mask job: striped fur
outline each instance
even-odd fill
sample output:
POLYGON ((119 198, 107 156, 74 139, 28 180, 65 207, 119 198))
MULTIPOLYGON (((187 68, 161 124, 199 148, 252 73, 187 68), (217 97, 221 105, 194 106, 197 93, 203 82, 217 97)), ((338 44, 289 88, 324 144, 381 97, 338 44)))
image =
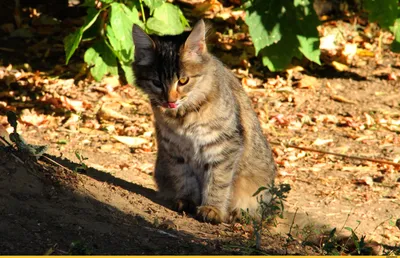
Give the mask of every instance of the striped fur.
MULTIPOLYGON (((198 218, 203 221, 214 223, 232 220, 232 215, 239 214, 240 209, 248 210, 254 214, 257 208, 257 200, 251 195, 261 186, 267 186, 273 183, 276 172, 276 168, 270 148, 263 134, 256 115, 245 92, 236 78, 224 65, 207 51, 205 40, 205 29, 204 22, 200 21, 191 32, 176 36, 148 36, 138 26, 134 25, 133 36, 135 47, 135 61, 133 65, 137 85, 149 96, 154 114, 158 149, 157 158, 154 175, 159 191, 163 197, 174 200, 177 210, 197 211, 198 218), (176 106, 168 106, 172 99, 176 106), (180 78, 185 84, 179 83, 180 78)), ((268 200, 269 196, 263 196, 264 200, 268 200)))

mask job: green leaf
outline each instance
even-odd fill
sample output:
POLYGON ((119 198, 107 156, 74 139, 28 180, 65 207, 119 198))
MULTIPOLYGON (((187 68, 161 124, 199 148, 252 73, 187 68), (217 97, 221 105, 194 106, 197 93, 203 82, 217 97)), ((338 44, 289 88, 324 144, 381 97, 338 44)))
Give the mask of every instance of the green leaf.
MULTIPOLYGON (((116 55, 118 59, 122 60, 125 58, 120 53, 123 49, 122 44, 116 37, 110 25, 107 25, 106 30, 106 35, 113 51, 115 55, 116 55)), ((125 59, 124 61, 126 61, 125 59)))
POLYGON ((299 49, 304 55, 306 58, 320 65, 321 65, 320 58, 320 54, 321 52, 319 46, 320 43, 319 38, 310 37, 310 38, 301 35, 297 35, 297 38, 300 44, 299 49))
POLYGON ((132 85, 134 84, 134 76, 132 67, 131 63, 121 63, 121 66, 124 72, 125 76, 126 79, 129 84, 132 85))
POLYGON ((319 40, 317 28, 319 22, 312 5, 312 1, 306 0, 255 0, 245 6, 247 15, 246 22, 255 47, 256 53, 261 53, 263 64, 268 67, 271 71, 283 70, 289 65, 293 57, 301 58, 303 55, 310 60, 320 64, 319 55, 320 57, 319 40))
POLYGON ((269 189, 265 187, 261 187, 252 195, 255 196, 257 195, 262 191, 269 189))
MULTIPOLYGON (((394 52, 400 52, 400 18, 399 18, 394 22, 394 26, 392 27, 391 28, 392 33, 393 32, 395 39, 392 44, 391 49, 394 52)), ((400 17, 400 14, 399 15, 400 17)))
MULTIPOLYGON (((133 83, 133 73, 130 64, 133 59, 134 46, 131 34, 132 27, 134 23, 143 26, 143 25, 139 19, 138 12, 135 8, 131 9, 127 8, 124 4, 116 3, 111 3, 111 10, 110 23, 106 29, 106 35, 110 44, 111 49, 115 56, 119 59, 122 69, 124 70, 127 81, 131 84, 133 83)), ((99 74, 103 72, 101 65, 99 68, 99 74)), ((94 71, 95 74, 98 71, 94 71)))
POLYGON ((350 227, 345 227, 343 228, 349 231, 349 232, 353 232, 353 229, 350 227))
POLYGON ((316 14, 311 5, 310 1, 306 0, 294 0, 295 11, 296 13, 297 21, 293 21, 297 24, 297 39, 299 43, 299 49, 302 54, 307 58, 312 61, 320 65, 320 47, 319 35, 317 29, 317 27, 320 23, 318 18, 316 14))
POLYGON ((104 41, 98 41, 90 48, 86 51, 84 57, 84 61, 90 66, 92 66, 90 70, 92 75, 96 81, 100 81, 105 74, 109 73, 113 75, 118 75, 118 71, 116 58, 114 54, 104 41))
POLYGON ((86 50, 88 51, 85 52, 84 59, 85 62, 90 65, 90 64, 94 64, 94 61, 99 55, 93 47, 90 48, 86 50))
POLYGON ((365 10, 368 12, 368 17, 369 21, 373 22, 377 22, 382 28, 388 28, 393 25, 397 17, 398 13, 398 0, 364 0, 363 2, 365 10))
POLYGON ((280 5, 278 0, 265 0, 265 4, 261 0, 257 0, 253 2, 253 4, 249 5, 246 11, 246 23, 249 27, 249 32, 255 47, 256 53, 257 54, 264 48, 278 42, 282 38, 281 29, 281 25, 279 19, 284 14, 286 10, 284 6, 280 5))
POLYGON ((189 23, 185 17, 181 9, 177 8, 179 9, 179 16, 181 21, 184 28, 190 28, 190 24, 189 23))
POLYGON ((176 6, 169 3, 165 3, 155 9, 152 17, 147 20, 146 26, 149 31, 156 33, 160 35, 175 35, 180 34, 184 31, 185 25, 187 22, 182 13, 180 9, 176 6))
POLYGON ((137 10, 135 9, 129 10, 124 4, 118 3, 112 3, 111 8, 110 25, 107 29, 107 36, 114 50, 120 52, 124 51, 126 52, 123 56, 125 62, 126 58, 132 60, 133 58, 133 42, 131 34, 133 24, 136 23, 136 24, 140 23, 137 10))
POLYGON ((261 50, 262 60, 264 66, 267 66, 270 71, 275 71, 284 70, 290 64, 293 57, 301 57, 301 53, 297 47, 298 45, 295 38, 291 37, 291 39, 286 40, 286 36, 278 44, 274 44, 261 50))
POLYGON ((153 13, 154 10, 159 7, 165 3, 165 0, 143 0, 143 1, 148 8, 149 8, 151 13, 153 13))
POLYGON ((86 17, 84 25, 73 33, 69 35, 64 38, 64 45, 66 56, 66 64, 67 64, 79 45, 79 44, 82 39, 83 32, 85 31, 93 25, 101 11, 94 8, 89 8, 87 17, 86 17))
POLYGON ((113 3, 115 0, 100 0, 102 3, 109 4, 113 3))
POLYGON ((66 55, 66 64, 67 64, 77 48, 82 38, 83 32, 83 28, 81 27, 73 33, 69 35, 64 38, 64 47, 66 55))

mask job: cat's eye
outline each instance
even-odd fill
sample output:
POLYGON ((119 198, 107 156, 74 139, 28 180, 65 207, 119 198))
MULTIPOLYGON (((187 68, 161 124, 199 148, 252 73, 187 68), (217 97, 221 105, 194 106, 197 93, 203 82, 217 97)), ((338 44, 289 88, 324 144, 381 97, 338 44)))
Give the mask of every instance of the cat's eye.
POLYGON ((187 77, 183 77, 178 80, 178 84, 182 86, 187 84, 189 82, 189 78, 187 77))

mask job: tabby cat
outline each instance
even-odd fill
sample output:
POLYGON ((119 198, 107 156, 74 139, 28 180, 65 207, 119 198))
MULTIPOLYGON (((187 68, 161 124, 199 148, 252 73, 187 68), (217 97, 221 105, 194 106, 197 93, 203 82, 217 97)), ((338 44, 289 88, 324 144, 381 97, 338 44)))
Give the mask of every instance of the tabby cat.
MULTIPOLYGON (((133 25, 133 38, 135 46, 135 58, 133 68, 137 86, 145 92, 149 97, 154 115, 158 150, 154 175, 160 194, 167 199, 173 200, 178 211, 196 212, 198 220, 212 223, 229 222, 241 215, 241 208, 254 214, 258 205, 256 198, 252 196, 259 187, 271 185, 275 179, 276 168, 270 148, 263 134, 257 117, 245 92, 236 77, 215 57, 208 52, 206 45, 206 31, 204 21, 200 20, 191 31, 175 36, 162 36, 148 35, 137 25, 133 25)), ((271 197, 266 193, 263 199, 268 201, 271 197)))

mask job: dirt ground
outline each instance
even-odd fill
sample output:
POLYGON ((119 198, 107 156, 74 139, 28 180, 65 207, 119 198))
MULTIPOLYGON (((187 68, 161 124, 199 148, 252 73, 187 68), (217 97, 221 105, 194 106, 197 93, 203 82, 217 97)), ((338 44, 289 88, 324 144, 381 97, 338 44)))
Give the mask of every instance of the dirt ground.
MULTIPOLYGON (((237 246, 245 247, 249 233, 245 229, 227 224, 216 226, 198 222, 189 215, 179 214, 171 210, 169 204, 162 202, 157 196, 151 174, 155 157, 154 147, 145 151, 137 150, 113 139, 109 133, 100 130, 81 128, 67 128, 61 124, 56 128, 28 126, 21 124, 21 133, 31 144, 49 144, 49 156, 61 165, 53 165, 42 158, 38 163, 34 162, 21 163, 8 153, 1 152, 0 185, 1 215, 1 254, 41 254, 52 248, 55 253, 69 253, 72 243, 81 243, 81 250, 97 254, 216 254, 244 253, 241 248, 231 248, 237 246), (83 162, 91 168, 82 173, 72 172, 79 164, 75 150, 88 159, 83 162), (67 144, 59 144, 66 138, 67 144)), ((398 169, 377 163, 343 158, 274 145, 280 172, 276 183, 289 183, 292 189, 285 204, 286 211, 292 214, 297 211, 298 217, 311 223, 326 224, 339 229, 345 225, 378 242, 394 246, 399 241, 400 230, 390 222, 398 219, 400 209, 398 169)), ((302 104, 292 107, 289 102, 275 108, 273 100, 269 102, 270 114, 282 114, 286 117, 301 114, 312 116, 324 114, 362 119, 364 113, 394 116, 399 116, 399 84, 366 75, 361 81, 348 78, 324 78, 319 75, 315 89, 297 89, 296 93, 302 104), (355 103, 341 103, 330 99, 331 90, 325 86, 330 84, 341 95, 346 96, 355 103)), ((286 127, 277 127, 270 133, 266 127, 267 136, 272 142, 293 139, 297 143, 308 146, 318 138, 333 140, 325 150, 359 156, 386 158, 392 160, 400 155, 399 135, 384 128, 361 132, 341 125, 323 121, 317 130, 304 126, 297 130, 290 130, 286 127), (383 144, 389 137, 393 143, 383 144)), ((272 229, 272 233, 265 233, 262 250, 271 254, 310 254, 315 252, 300 246, 297 241, 287 245, 288 224, 291 220, 285 219, 284 224, 272 229)), ((139 121, 148 121, 151 117, 146 100, 133 88, 129 88, 129 101, 138 108, 130 117, 139 121)), ((304 238, 304 221, 293 222, 301 226, 292 233, 304 238)), ((250 97, 260 95, 258 90, 249 90, 250 97)), ((150 143, 155 141, 150 135, 150 143)), ((260 105, 260 99, 254 105, 260 105)))
POLYGON ((44 42, 41 38, 23 42, 0 39, 1 54, 0 61, 0 116, 1 136, 7 138, 12 131, 5 115, 6 110, 14 110, 19 117, 17 130, 29 144, 49 145, 47 154, 37 161, 9 149, 0 148, 0 254, 7 254, 280 254, 323 254, 322 247, 307 248, 302 244, 324 225, 330 229, 336 227, 340 235, 350 235, 349 227, 372 243, 376 253, 384 253, 391 249, 398 251, 400 240, 400 166, 385 164, 382 160, 400 162, 400 57, 385 49, 376 56, 357 55, 342 72, 330 65, 295 67, 282 73, 262 73, 256 69, 245 72, 228 61, 234 59, 216 46, 216 54, 231 66, 245 88, 259 117, 266 136, 271 141, 279 171, 275 184, 288 184, 292 187, 285 203, 285 216, 276 227, 271 225, 263 232, 261 250, 254 249, 251 225, 229 224, 214 225, 198 222, 189 214, 181 214, 172 210, 170 205, 159 198, 151 175, 156 153, 151 111, 146 98, 135 87, 124 84, 112 77, 96 82, 82 70, 82 60, 76 57, 69 66, 61 65, 62 47, 49 40, 44 42), (325 154, 316 150, 359 157, 357 159, 325 154), (46 60, 41 56, 49 45, 53 47, 46 60), (287 144, 309 148, 305 150, 290 148, 287 144), (29 59, 31 68, 23 65, 25 58, 29 59), (24 46, 28 53, 18 53, 24 46))

